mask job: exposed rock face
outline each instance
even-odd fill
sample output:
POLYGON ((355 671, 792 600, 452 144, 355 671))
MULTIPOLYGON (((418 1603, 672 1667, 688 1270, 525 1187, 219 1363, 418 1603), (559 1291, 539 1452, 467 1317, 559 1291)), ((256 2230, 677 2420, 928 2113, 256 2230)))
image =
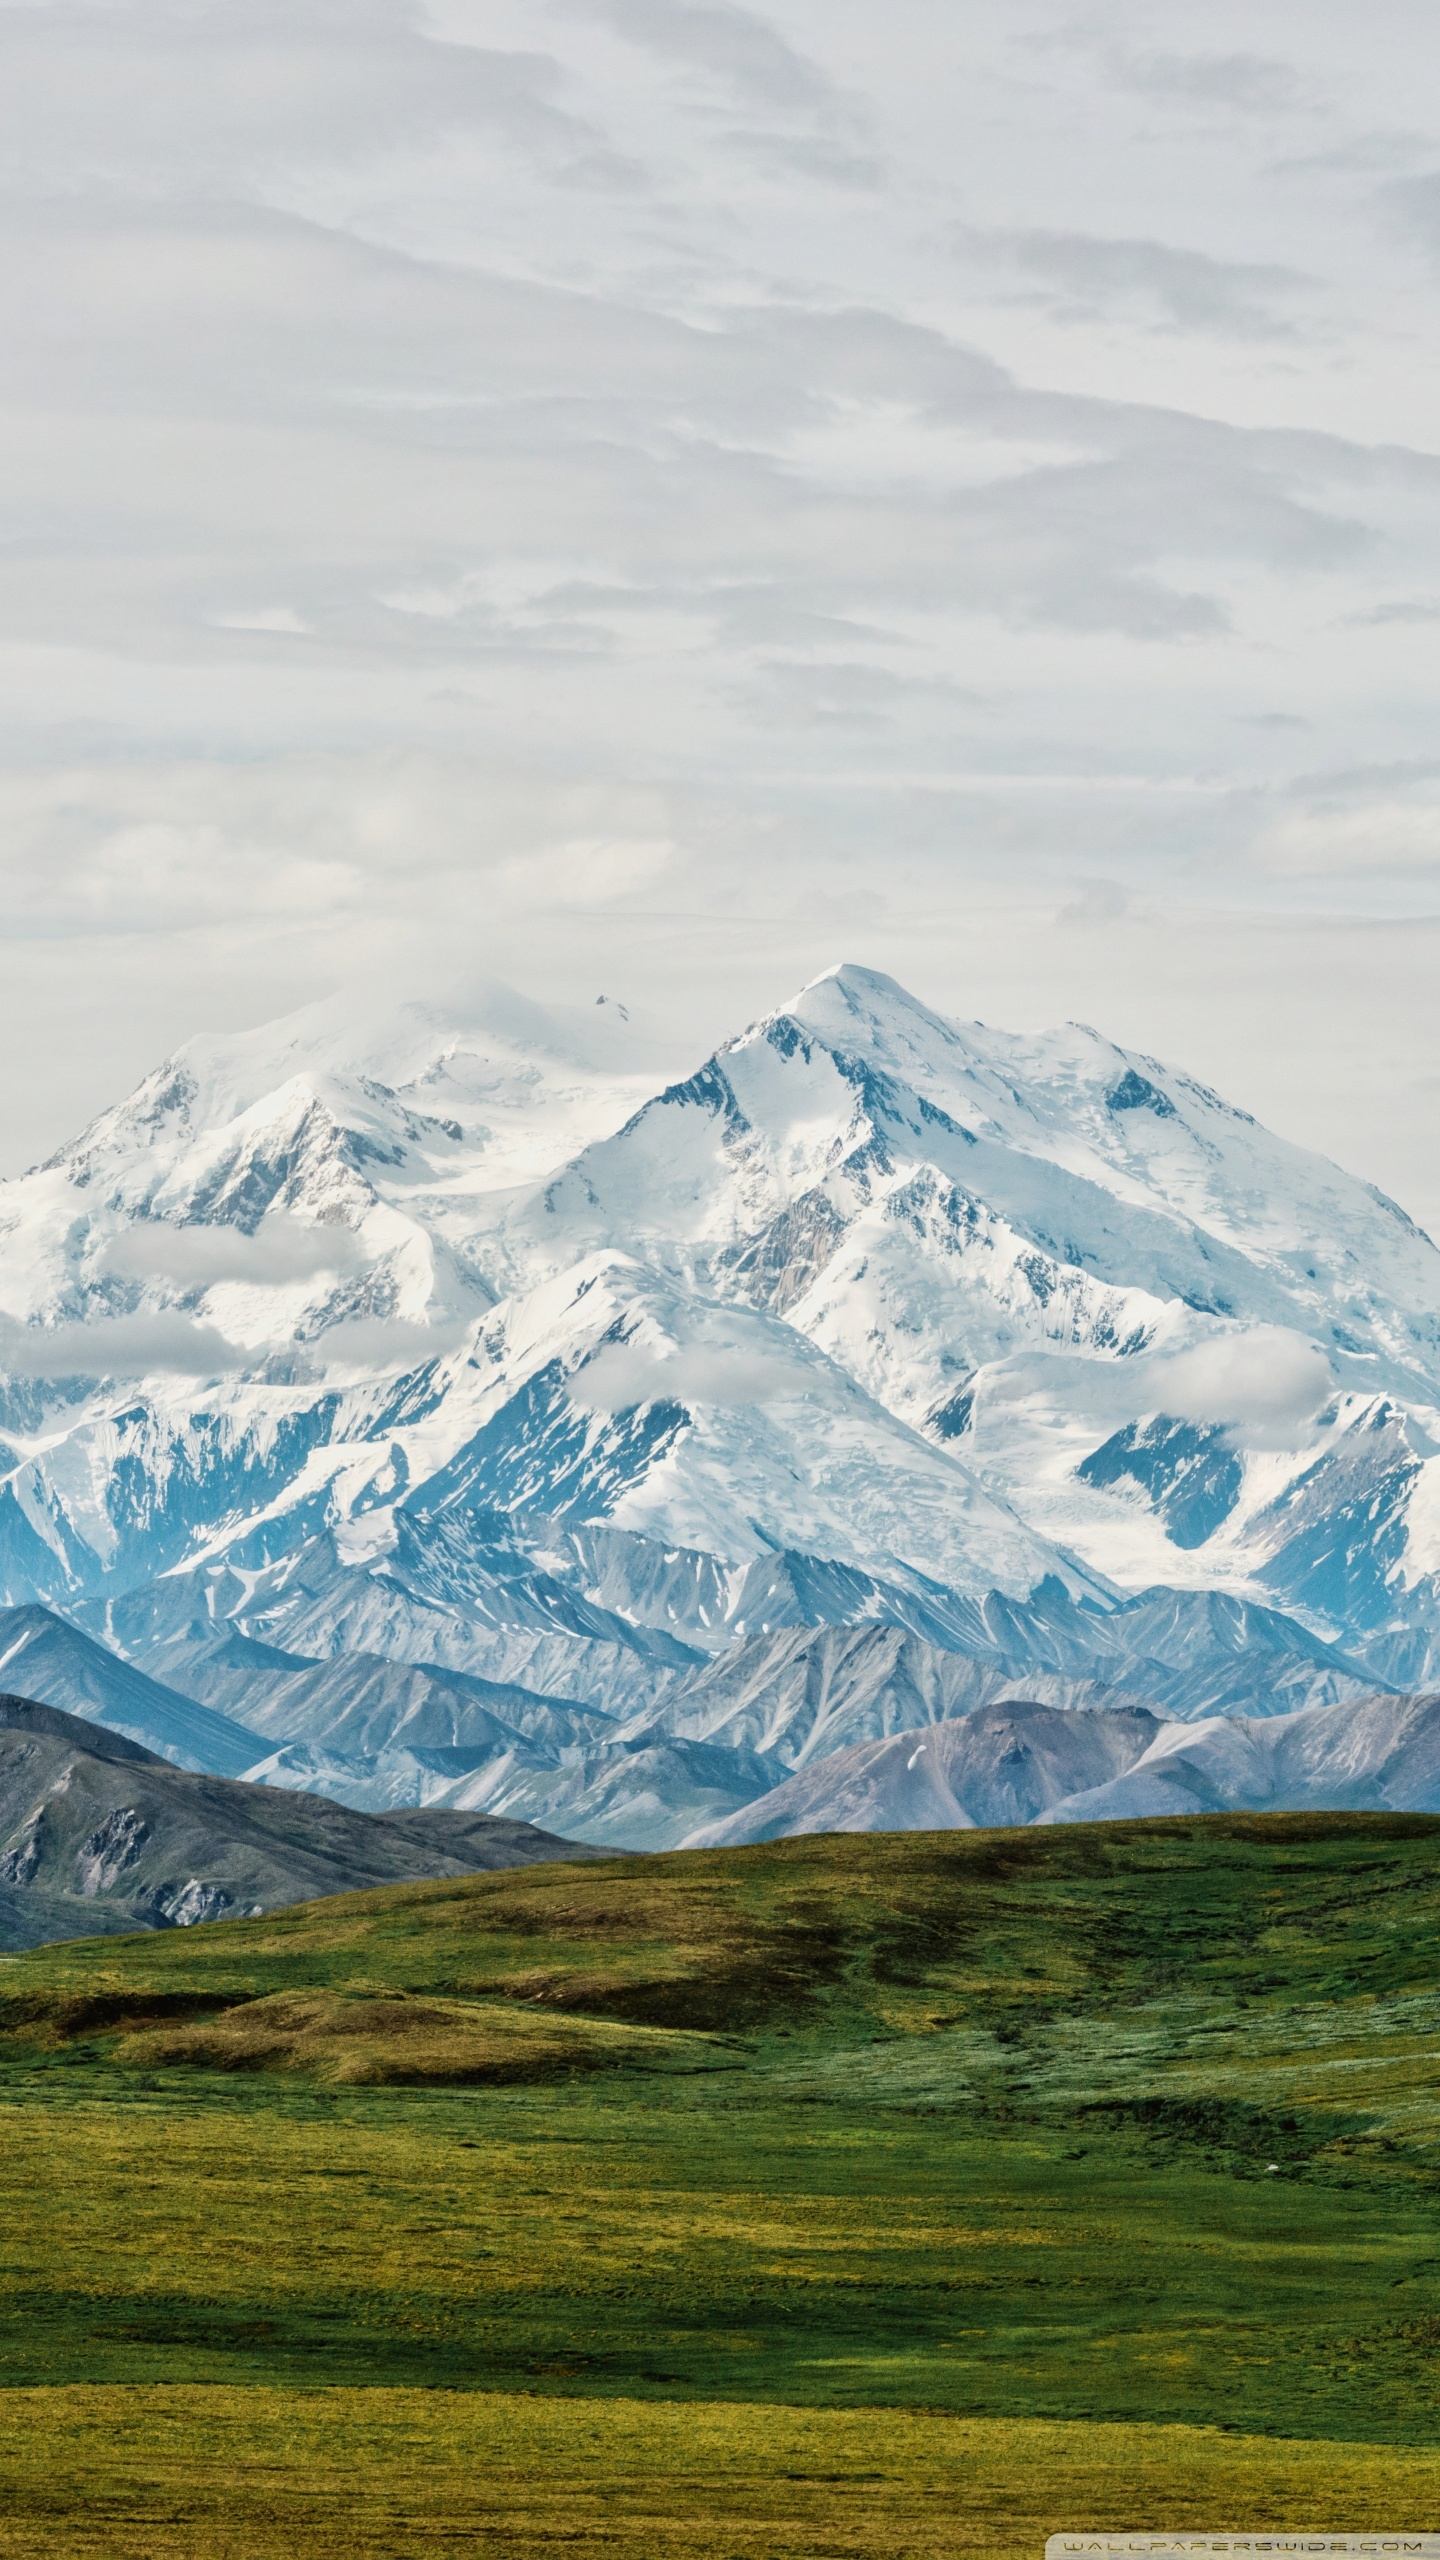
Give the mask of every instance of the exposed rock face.
POLYGON ((134 1806, 116 1808, 90 1833, 76 1859, 78 1890, 87 1897, 110 1893, 124 1871, 135 1863, 150 1835, 148 1823, 134 1806))
POLYGON ((19 1888, 27 1887, 32 1883, 42 1861, 41 1832, 44 1817, 41 1811, 26 1827, 22 1837, 0 1857, 0 1883, 19 1888))
MULTIPOLYGON (((205 1885, 192 1876, 182 1887, 159 1885, 152 1887, 137 1906, 137 1912, 157 1926, 183 1927, 227 1917, 236 1910, 234 1899, 218 1887, 205 1885)), ((263 1906, 255 1906, 256 1917, 263 1906)))

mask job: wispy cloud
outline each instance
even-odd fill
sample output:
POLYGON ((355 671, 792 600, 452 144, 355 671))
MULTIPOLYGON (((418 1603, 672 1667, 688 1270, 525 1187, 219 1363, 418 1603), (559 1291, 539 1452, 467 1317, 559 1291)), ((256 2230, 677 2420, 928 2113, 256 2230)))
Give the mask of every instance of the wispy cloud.
POLYGON ((251 1235, 229 1226, 178 1226, 159 1220, 135 1221, 106 1242, 99 1261, 106 1274, 143 1281, 161 1279, 185 1290, 202 1290, 228 1282, 245 1286, 281 1286, 329 1272, 340 1276, 362 1268, 366 1257, 359 1238, 348 1228, 316 1225, 273 1211, 251 1235))
POLYGON ((1413 597, 1388 599, 1346 618, 1346 627, 1354 629, 1379 628, 1396 625, 1404 626, 1425 625, 1440 621, 1440 597, 1413 597))
POLYGON ((1246 1446, 1285 1448, 1318 1412, 1333 1387, 1328 1362, 1318 1347, 1281 1327, 1258 1326, 1248 1332, 1214 1339, 1157 1366, 1147 1382, 1168 1414, 1198 1422, 1228 1425, 1246 1446))
MULTIPOLYGON (((0 1379, 97 1382, 171 1376, 214 1379, 253 1371, 267 1363, 218 1327, 177 1310, 162 1310, 46 1326, 20 1324, 0 1317, 0 1379)), ((460 1324, 425 1326, 394 1318, 345 1320, 306 1340, 296 1351, 294 1365, 309 1374, 352 1370, 398 1372, 457 1349, 465 1330, 460 1324)))
POLYGON ((717 83, 737 102, 773 109, 828 114, 839 104, 840 92, 833 78, 817 63, 795 48, 767 18, 729 0, 566 0, 573 13, 601 21, 632 44, 717 83))
POLYGON ((643 1345, 614 1345, 585 1363, 569 1381, 570 1400, 585 1410, 612 1414, 656 1401, 735 1407, 790 1402, 834 1393, 828 1366, 819 1360, 773 1354, 743 1345, 701 1344, 652 1349, 643 1345))
POLYGON ((56 1381, 74 1378, 91 1380, 140 1378, 154 1374, 214 1378, 245 1366, 246 1354, 217 1329, 177 1313, 158 1312, 41 1328, 0 1321, 0 1377, 56 1381))
POLYGON ((74 202, 77 192, 131 192, 151 204, 259 198, 322 162, 342 165, 469 135, 509 148, 557 176, 606 168, 623 184, 631 173, 592 121, 574 109, 564 68, 552 54, 447 40, 426 30, 405 0, 368 0, 338 13, 322 0, 293 0, 283 9, 222 0, 180 11, 160 0, 126 0, 112 9, 60 2, 55 6, 6 12, 0 91, 0 158, 11 197, 74 202))
POLYGON ((1229 260, 1147 238, 1106 238, 1083 233, 1034 230, 986 231, 961 224, 952 235, 958 252, 978 264, 1007 272, 1045 292, 1050 310, 1058 317, 1077 327, 1099 319, 1129 319, 1148 326, 1216 334, 1241 339, 1283 339, 1295 334, 1294 304, 1312 280, 1296 269, 1270 263, 1229 260))
POLYGON ((1294 63, 1281 57, 1244 50, 1211 52, 1156 49, 1131 52, 1107 46, 1105 58, 1114 78, 1138 94, 1155 100, 1258 115, 1282 113, 1314 103, 1315 88, 1294 63))
POLYGON ((1440 168, 1429 168, 1391 181, 1381 190, 1379 200, 1392 225, 1424 251, 1431 262, 1440 264, 1440 168))

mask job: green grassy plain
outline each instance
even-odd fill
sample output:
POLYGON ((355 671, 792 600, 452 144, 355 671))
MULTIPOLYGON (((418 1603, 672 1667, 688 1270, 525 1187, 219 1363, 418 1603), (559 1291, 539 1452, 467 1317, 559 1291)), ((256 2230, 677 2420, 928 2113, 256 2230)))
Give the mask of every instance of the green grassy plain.
POLYGON ((245 1923, 43 1949, 0 1965, 0 2550, 176 2554, 491 2549, 507 2554, 1029 2552, 1061 2526, 1420 2526, 1440 2511, 1440 1819, 1280 1816, 984 1834, 860 1836, 523 1871, 337 1899, 245 1923))

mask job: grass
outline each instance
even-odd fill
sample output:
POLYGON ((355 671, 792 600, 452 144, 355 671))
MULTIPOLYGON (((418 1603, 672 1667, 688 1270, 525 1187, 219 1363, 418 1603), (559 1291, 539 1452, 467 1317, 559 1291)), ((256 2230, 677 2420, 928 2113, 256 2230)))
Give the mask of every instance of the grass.
POLYGON ((43 1949, 0 1966, 0 2550, 514 2552, 1021 2552, 1063 2525, 1415 2525, 1440 2491, 1440 1819, 1279 1816, 1015 1833, 825 1838, 393 1889, 202 1930, 43 1949))
POLYGON ((336 2560, 396 2560, 483 2551, 489 2560, 526 2560, 561 2552, 572 2560, 842 2560, 937 2560, 1038 2553, 1048 2532, 1115 2516, 1135 2528, 1281 2530, 1341 2519, 1360 2531, 1433 2516, 1440 2487, 1440 2457, 1156 2427, 1137 2429, 726 2404, 703 2407, 373 2390, 288 2394, 212 2387, 14 2394, 0 2454, 0 2549, 45 2560, 56 2551, 118 2560, 336 2560))

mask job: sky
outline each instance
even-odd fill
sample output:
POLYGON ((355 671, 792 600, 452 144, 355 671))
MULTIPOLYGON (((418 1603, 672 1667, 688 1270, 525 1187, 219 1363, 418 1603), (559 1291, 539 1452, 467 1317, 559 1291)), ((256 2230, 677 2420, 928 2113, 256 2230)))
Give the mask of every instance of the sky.
POLYGON ((243 1027, 346 983, 409 994, 476 973, 559 999, 622 998, 691 1059, 840 957, 888 969, 944 1011, 1021 1029, 1073 1017, 1196 1073, 1279 1129, 1375 1179, 1440 1231, 1440 17, 1431 0, 1108 0, 1094 9, 1021 0, 328 0, 0 0, 0 1029, 0 1172, 33 1162, 194 1030, 243 1027))

